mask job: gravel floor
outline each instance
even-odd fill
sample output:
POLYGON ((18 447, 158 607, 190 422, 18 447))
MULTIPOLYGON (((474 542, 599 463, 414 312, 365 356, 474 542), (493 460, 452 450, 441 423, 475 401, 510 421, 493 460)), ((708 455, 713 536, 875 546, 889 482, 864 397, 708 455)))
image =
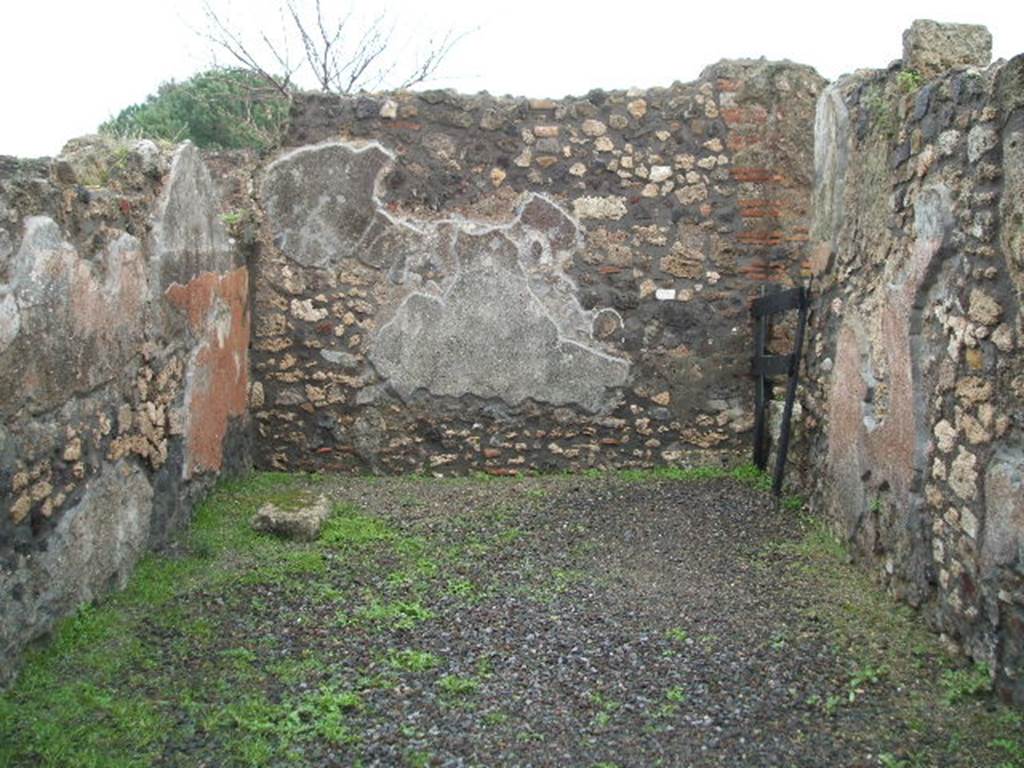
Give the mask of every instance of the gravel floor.
MULTIPOLYGON (((916 618, 888 601, 820 530, 801 522, 801 511, 777 509, 763 493, 731 479, 689 481, 610 475, 489 481, 335 479, 310 486, 337 504, 338 521, 315 546, 259 539, 257 550, 225 546, 203 577, 186 581, 151 615, 129 596, 119 609, 146 651, 147 664, 125 663, 106 684, 159 705, 160 735, 145 747, 143 765, 560 766, 1014 766, 1010 747, 992 743, 1020 728, 1020 719, 957 681, 963 677, 916 618)), ((45 750, 15 752, 14 764, 28 764, 45 750)))

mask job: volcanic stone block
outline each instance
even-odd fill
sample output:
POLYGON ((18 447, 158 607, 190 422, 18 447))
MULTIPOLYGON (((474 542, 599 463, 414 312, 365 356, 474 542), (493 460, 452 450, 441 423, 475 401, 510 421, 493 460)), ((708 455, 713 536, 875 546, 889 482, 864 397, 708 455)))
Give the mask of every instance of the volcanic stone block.
POLYGON ((314 504, 295 510, 282 509, 273 504, 267 504, 260 508, 250 521, 251 527, 257 531, 271 533, 285 538, 303 541, 312 541, 318 538, 323 525, 329 514, 330 508, 326 497, 321 495, 314 504))
POLYGON ((939 23, 931 20, 916 20, 903 36, 903 63, 905 67, 915 70, 926 79, 932 79, 951 69, 970 67, 985 68, 991 61, 992 37, 987 28, 981 25, 939 23))

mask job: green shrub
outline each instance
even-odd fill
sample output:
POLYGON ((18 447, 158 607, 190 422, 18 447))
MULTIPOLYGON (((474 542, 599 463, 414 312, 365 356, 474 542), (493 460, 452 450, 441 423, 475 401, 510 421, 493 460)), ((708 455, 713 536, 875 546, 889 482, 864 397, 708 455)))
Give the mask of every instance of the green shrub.
POLYGON ((255 148, 263 149, 277 144, 287 119, 290 99, 256 75, 240 69, 213 69, 196 74, 184 82, 167 81, 143 102, 129 106, 100 126, 100 133, 121 137, 159 139, 176 142, 190 140, 199 147, 217 149, 255 148))

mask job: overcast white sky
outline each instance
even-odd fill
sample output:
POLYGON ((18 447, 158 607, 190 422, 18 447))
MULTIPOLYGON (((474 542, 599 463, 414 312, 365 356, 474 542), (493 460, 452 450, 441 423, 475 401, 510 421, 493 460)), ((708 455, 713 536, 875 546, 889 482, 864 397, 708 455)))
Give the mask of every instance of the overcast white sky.
MULTIPOLYGON (((435 85, 471 92, 482 90, 533 96, 582 94, 593 88, 644 87, 694 79, 705 66, 725 57, 786 58, 813 66, 830 79, 860 67, 883 67, 901 54, 901 33, 915 17, 986 24, 994 35, 994 58, 1008 58, 1024 51, 1024 3, 1019 0, 924 0, 784 2, 711 1, 631 2, 520 0, 497 2, 455 0, 392 0, 386 3, 324 1, 326 5, 352 5, 370 12, 385 8, 401 23, 396 38, 412 51, 417 40, 450 27, 473 31, 454 49, 435 85)), ((98 124, 127 105, 144 99, 163 79, 182 79, 212 64, 210 48, 194 31, 203 28, 201 0, 5 0, 0 8, 0 153, 27 156, 55 154, 68 138, 94 131, 98 124)), ((210 0, 241 25, 272 24, 279 0, 210 0)))

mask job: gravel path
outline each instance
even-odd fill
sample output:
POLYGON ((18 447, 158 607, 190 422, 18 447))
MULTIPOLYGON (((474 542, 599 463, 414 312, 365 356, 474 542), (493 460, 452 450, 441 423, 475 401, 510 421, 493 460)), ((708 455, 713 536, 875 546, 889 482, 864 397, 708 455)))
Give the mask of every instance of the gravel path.
MULTIPOLYGON (((333 479, 311 487, 337 504, 337 518, 315 546, 259 539, 255 550, 226 546, 205 575, 174 592, 154 618, 129 598, 123 607, 156 675, 142 681, 129 663, 108 684, 150 701, 160 698, 165 732, 149 747, 152 765, 560 766, 1014 766, 992 742, 1021 723, 988 699, 956 688, 952 663, 917 619, 888 601, 819 529, 799 523, 801 512, 776 508, 762 492, 730 479, 683 481, 612 475, 488 481, 333 479)), ((256 493, 236 503, 248 510, 260 501, 256 493)))

